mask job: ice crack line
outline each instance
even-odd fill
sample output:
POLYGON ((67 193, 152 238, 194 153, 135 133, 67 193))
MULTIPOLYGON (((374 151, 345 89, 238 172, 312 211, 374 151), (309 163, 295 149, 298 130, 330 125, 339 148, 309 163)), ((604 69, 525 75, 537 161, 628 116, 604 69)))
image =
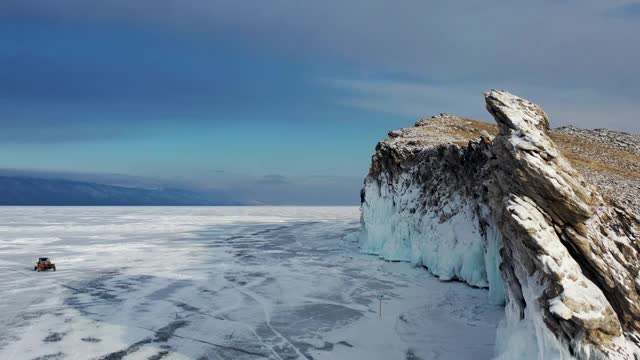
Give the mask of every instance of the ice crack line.
POLYGON ((271 331, 277 336, 282 339, 286 343, 293 348, 297 355, 307 360, 309 360, 299 349, 299 348, 294 345, 284 336, 273 327, 270 322, 270 318, 271 318, 266 306, 262 300, 257 296, 253 293, 245 290, 237 289, 242 293, 251 298, 259 304, 261 305, 265 318, 265 322, 271 331))
POLYGON ((210 345, 215 347, 227 349, 246 354, 258 356, 267 358, 268 356, 262 353, 254 352, 236 347, 218 344, 204 340, 175 334, 169 334, 151 329, 142 327, 138 327, 138 328, 152 332, 157 335, 165 336, 168 335, 171 337, 175 337, 183 339, 190 340, 210 345))

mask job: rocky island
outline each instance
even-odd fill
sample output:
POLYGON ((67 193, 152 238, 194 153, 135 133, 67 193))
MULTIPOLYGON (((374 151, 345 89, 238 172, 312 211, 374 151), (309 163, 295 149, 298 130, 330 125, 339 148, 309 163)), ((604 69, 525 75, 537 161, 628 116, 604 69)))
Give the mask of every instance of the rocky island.
POLYGON ((362 193, 362 250, 389 260, 408 261, 425 268, 443 280, 460 280, 472 286, 489 288, 489 302, 505 304, 506 318, 498 331, 496 357, 502 359, 640 359, 640 215, 640 136, 605 130, 582 130, 571 126, 550 130, 548 116, 539 106, 504 91, 493 90, 485 94, 486 106, 497 125, 445 114, 418 121, 415 126, 389 132, 389 138, 378 144, 362 193))

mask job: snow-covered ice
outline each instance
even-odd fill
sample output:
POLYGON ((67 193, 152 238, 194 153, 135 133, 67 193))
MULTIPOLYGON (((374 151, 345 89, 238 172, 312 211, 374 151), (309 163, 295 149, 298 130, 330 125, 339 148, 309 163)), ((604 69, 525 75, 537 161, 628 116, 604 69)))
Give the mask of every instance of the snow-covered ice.
POLYGON ((473 288, 458 282, 443 282, 407 262, 386 262, 359 252, 356 232, 360 229, 358 207, 100 207, 0 207, 0 344, 0 359, 426 359, 490 359, 493 355, 497 325, 504 309, 487 303, 487 290, 473 288), (40 273, 31 271, 38 256, 51 256, 59 271, 40 273), (378 312, 382 297, 382 314, 378 312))

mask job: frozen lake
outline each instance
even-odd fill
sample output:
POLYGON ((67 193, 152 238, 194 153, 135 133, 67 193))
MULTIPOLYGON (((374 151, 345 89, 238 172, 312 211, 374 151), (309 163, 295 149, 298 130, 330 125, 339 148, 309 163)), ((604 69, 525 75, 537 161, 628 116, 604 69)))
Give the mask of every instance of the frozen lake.
POLYGON ((487 291, 452 282, 440 282, 425 271, 405 263, 390 263, 359 253, 353 236, 359 227, 359 209, 354 207, 0 207, 0 359, 333 359, 491 359, 496 330, 503 308, 487 304, 487 291), (40 256, 50 257, 57 265, 57 272, 33 272, 33 263, 40 256), (379 297, 383 297, 381 315, 379 297))

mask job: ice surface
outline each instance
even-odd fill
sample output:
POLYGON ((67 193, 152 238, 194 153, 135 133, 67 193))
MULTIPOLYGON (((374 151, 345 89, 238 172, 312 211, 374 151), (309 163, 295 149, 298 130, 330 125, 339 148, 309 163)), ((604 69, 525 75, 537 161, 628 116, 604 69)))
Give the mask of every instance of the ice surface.
POLYGON ((0 359, 361 359, 489 359, 493 356, 495 333, 504 308, 486 304, 487 291, 452 282, 442 282, 408 263, 390 263, 359 253, 355 234, 359 226, 357 208, 264 207, 130 208, 0 207, 3 223, 0 229, 0 359), (58 272, 33 273, 32 262, 39 256, 48 256, 57 263, 58 272))

